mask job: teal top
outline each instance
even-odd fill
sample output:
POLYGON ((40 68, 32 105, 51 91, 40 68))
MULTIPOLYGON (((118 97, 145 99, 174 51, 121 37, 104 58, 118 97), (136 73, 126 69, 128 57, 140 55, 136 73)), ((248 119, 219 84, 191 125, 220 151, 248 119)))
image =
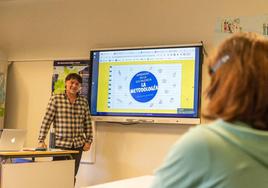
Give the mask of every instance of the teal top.
POLYGON ((153 183, 152 188, 268 188, 268 131, 262 131, 254 129, 246 124, 240 122, 230 123, 220 120, 218 120, 208 125, 200 125, 191 129, 177 141, 169 153, 162 167, 157 170, 155 174, 155 178, 153 183))

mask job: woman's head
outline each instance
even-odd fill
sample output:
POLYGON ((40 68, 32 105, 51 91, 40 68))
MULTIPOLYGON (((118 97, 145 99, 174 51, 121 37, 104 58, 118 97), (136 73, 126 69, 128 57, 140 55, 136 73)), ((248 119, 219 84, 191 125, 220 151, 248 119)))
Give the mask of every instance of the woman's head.
POLYGON ((208 60, 209 64, 209 73, 211 77, 211 82, 206 91, 206 95, 209 100, 207 110, 204 114, 205 117, 212 119, 221 118, 227 121, 234 121, 239 120, 251 124, 254 128, 261 129, 268 129, 268 40, 257 34, 251 33, 239 33, 233 35, 222 43, 214 55, 208 60))

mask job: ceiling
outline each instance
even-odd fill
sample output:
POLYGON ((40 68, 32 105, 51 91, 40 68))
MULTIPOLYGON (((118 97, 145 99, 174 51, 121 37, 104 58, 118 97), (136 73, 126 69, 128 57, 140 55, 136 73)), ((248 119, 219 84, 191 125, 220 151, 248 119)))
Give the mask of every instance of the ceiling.
POLYGON ((217 0, 213 1, 209 0, 198 1, 194 0, 125 0, 9 0, 0 0, 0 50, 4 52, 10 59, 43 59, 77 57, 88 57, 90 49, 95 48, 158 45, 199 42, 202 40, 210 46, 213 42, 213 36, 217 19, 224 16, 257 15, 267 13, 268 0, 258 0, 245 2, 244 0, 224 0, 226 1, 217 0))

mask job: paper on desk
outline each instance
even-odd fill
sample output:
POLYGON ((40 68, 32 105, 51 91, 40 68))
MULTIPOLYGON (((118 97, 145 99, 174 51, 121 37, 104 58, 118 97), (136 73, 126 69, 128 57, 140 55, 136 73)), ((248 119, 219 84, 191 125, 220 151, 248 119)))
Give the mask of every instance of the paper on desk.
POLYGON ((64 151, 64 150, 57 148, 50 148, 49 151, 64 151))
POLYGON ((22 151, 35 151, 35 148, 23 148, 22 151))

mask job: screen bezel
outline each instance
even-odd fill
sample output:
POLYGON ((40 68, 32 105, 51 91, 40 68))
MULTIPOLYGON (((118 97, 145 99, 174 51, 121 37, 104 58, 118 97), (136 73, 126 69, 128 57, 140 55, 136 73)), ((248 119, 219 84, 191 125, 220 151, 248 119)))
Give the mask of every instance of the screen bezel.
MULTIPOLYGON (((192 117, 192 115, 187 116, 187 115, 178 114, 172 115, 168 114, 155 114, 145 113, 146 115, 143 114, 131 113, 101 113, 92 114, 92 108, 91 111, 91 117, 93 121, 113 122, 144 123, 164 123, 187 124, 200 124, 201 104, 201 96, 202 80, 201 82, 202 76, 203 52, 203 43, 195 43, 193 44, 170 45, 150 46, 135 47, 113 48, 106 48, 92 49, 90 52, 90 62, 92 67, 91 72, 92 70, 92 76, 94 76, 94 66, 92 57, 94 52, 111 51, 129 50, 148 49, 174 48, 193 47, 198 47, 199 51, 198 58, 199 56, 198 72, 198 76, 197 80, 198 86, 197 96, 195 96, 196 100, 195 105, 197 105, 196 112, 196 116, 192 117)), ((97 99, 96 93, 92 94, 94 89, 92 88, 92 92, 90 94, 90 101, 91 105, 93 104, 92 100, 97 99)), ((92 77, 92 82, 94 80, 92 77)), ((91 87, 94 87, 93 84, 91 87)))

